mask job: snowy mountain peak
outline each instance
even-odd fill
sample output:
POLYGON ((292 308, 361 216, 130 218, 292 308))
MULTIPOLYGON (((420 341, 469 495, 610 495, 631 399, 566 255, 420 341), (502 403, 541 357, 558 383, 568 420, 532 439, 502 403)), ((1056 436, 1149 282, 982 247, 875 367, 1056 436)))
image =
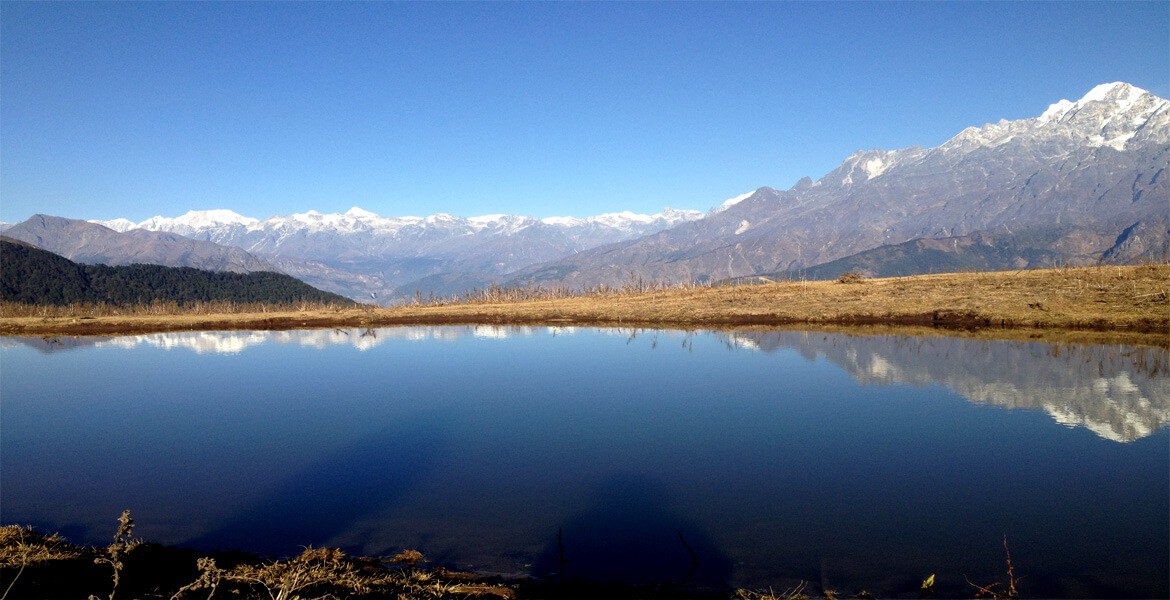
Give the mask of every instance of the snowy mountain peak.
POLYGON ((1097 85, 1076 103, 1082 105, 1092 102, 1105 101, 1115 101, 1121 103, 1126 107, 1143 94, 1149 93, 1144 90, 1123 82, 1115 82, 1097 85))
MULTIPOLYGON (((246 217, 225 208, 199 211, 192 210, 178 217, 171 218, 160 216, 153 217, 126 229, 111 228, 121 231, 137 228, 153 231, 166 231, 188 236, 198 232, 235 227, 245 227, 259 223, 257 219, 246 217)), ((113 221, 120 227, 125 227, 124 219, 113 221)))
POLYGON ((1043 139, 1057 142, 1062 146, 1067 144, 1080 145, 1097 148, 1107 146, 1119 151, 1126 151, 1132 139, 1165 143, 1166 131, 1164 124, 1170 111, 1170 103, 1140 88, 1120 82, 1097 85, 1076 102, 1064 99, 1052 104, 1038 118, 999 122, 978 127, 969 127, 940 147, 944 151, 970 151, 979 148, 992 148, 1016 139, 1039 140, 1043 139))
POLYGON ((354 206, 343 214, 345 216, 357 219, 372 219, 379 218, 378 214, 359 208, 361 207, 354 206))
POLYGON ((138 228, 138 225, 127 219, 121 218, 106 221, 98 220, 89 220, 89 222, 101 225, 121 233, 124 233, 133 229, 138 228))
POLYGON ((246 225, 257 222, 257 219, 246 217, 228 209, 211 209, 213 210, 195 211, 189 211, 176 219, 177 222, 194 227, 213 225, 233 224, 237 223, 246 225))
POLYGON ((937 148, 931 150, 915 147, 889 151, 879 149, 859 151, 852 154, 836 169, 813 185, 851 186, 876 179, 902 166, 912 166, 937 153, 954 157, 1001 147, 1014 148, 1022 145, 1051 156, 1065 156, 1077 148, 1093 148, 1108 147, 1118 151, 1129 151, 1133 140, 1143 144, 1170 144, 1170 103, 1144 90, 1123 82, 1115 82, 1096 86, 1077 101, 1062 100, 1049 106, 1040 117, 1013 121, 1003 120, 978 127, 968 127, 937 148))
POLYGON ((1094 103, 1101 103, 1111 105, 1113 113, 1126 113, 1145 96, 1156 98, 1147 91, 1123 82, 1115 82, 1096 86, 1075 103, 1065 99, 1051 105, 1039 118, 1039 124, 1061 119, 1094 103))

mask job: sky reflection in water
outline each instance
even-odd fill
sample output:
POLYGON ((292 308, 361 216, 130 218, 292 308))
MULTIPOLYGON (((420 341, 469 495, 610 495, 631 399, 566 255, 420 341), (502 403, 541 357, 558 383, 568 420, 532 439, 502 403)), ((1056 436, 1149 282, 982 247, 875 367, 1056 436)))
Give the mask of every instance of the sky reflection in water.
POLYGON ((941 588, 969 594, 963 575, 988 582, 1002 575, 1001 537, 1006 533, 1032 596, 1165 596, 1170 528, 1170 458, 1167 451, 1170 387, 1166 352, 1160 349, 971 341, 943 338, 857 337, 801 332, 710 333, 553 328, 439 327, 394 329, 164 334, 103 339, 2 340, 3 522, 35 523, 78 541, 104 543, 121 508, 133 508, 141 535, 161 542, 288 553, 305 544, 330 544, 373 555, 410 547, 457 567, 555 576, 560 569, 556 535, 562 530, 569 574, 613 579, 690 580, 781 587, 801 579, 842 591, 911 590, 933 571, 941 588))

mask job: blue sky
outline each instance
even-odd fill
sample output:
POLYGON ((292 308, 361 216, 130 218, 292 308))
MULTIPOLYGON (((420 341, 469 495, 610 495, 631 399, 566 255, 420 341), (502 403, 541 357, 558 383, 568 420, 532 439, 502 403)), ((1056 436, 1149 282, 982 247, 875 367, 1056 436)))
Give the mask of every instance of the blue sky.
POLYGON ((355 205, 385 215, 514 213, 540 217, 621 211, 656 212, 665 206, 705 210, 732 196, 764 185, 787 189, 802 176, 821 177, 856 149, 936 146, 969 125, 1037 116, 1062 97, 1075 100, 1099 83, 1122 81, 1170 97, 1170 2, 969 2, 407 3, 189 3, 23 2, 0 1, 0 221, 20 221, 35 213, 90 219, 174 217, 191 209, 227 208, 257 218, 308 211, 341 212, 355 205))

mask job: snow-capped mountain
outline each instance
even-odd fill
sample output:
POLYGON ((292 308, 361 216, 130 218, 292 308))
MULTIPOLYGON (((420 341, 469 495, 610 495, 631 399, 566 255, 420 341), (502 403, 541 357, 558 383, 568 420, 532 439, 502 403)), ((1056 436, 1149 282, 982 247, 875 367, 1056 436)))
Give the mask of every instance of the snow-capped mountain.
POLYGON ((411 216, 385 217, 358 207, 354 207, 342 214, 324 214, 312 210, 287 216, 276 216, 263 220, 244 216, 229 210, 190 211, 178 217, 157 216, 136 224, 126 219, 106 221, 92 221, 122 232, 137 228, 155 231, 165 231, 222 243, 229 242, 235 237, 258 231, 273 231, 315 233, 328 232, 340 235, 374 233, 387 236, 418 235, 424 230, 457 230, 460 234, 489 232, 494 234, 513 235, 527 228, 542 224, 567 230, 607 228, 622 236, 642 235, 703 217, 702 212, 667 208, 658 214, 648 215, 630 212, 608 213, 584 218, 568 217, 550 217, 542 219, 516 215, 496 214, 465 218, 443 213, 422 217, 411 216))
POLYGON ((243 249, 315 286, 359 299, 411 296, 415 290, 448 294, 494 282, 580 286, 623 283, 633 275, 652 281, 685 282, 765 274, 835 276, 824 269, 863 269, 887 275, 951 268, 1018 268, 1052 262, 1070 263, 1160 258, 1170 254, 1170 102, 1124 82, 1097 86, 1077 101, 1060 100, 1033 117, 966 128, 939 147, 859 150, 817 181, 806 177, 785 192, 766 187, 728 199, 708 213, 667 209, 653 216, 622 212, 586 217, 533 217, 497 214, 466 218, 448 215, 386 217, 355 207, 341 214, 304 213, 256 219, 225 210, 193 211, 178 217, 156 217, 135 225, 123 219, 102 223, 119 231, 146 230, 171 233, 243 249))
MULTIPOLYGON (((199 233, 203 231, 241 227, 246 227, 257 222, 257 219, 242 216, 232 210, 219 210, 191 211, 179 217, 171 218, 157 216, 136 225, 134 227, 154 231, 166 231, 190 237, 200 237, 199 233)), ((118 226, 113 228, 124 227, 128 221, 124 219, 118 219, 114 221, 118 226)), ((112 225, 102 222, 108 226, 112 225)))
POLYGON ((99 220, 89 220, 88 222, 101 225, 120 233, 124 233, 139 228, 137 223, 124 218, 103 221, 99 220))
POLYGON ((412 281, 453 272, 439 293, 460 291, 465 280, 468 288, 528 265, 553 260, 600 245, 629 240, 703 217, 702 212, 667 208, 650 216, 627 211, 583 218, 567 217, 534 218, 527 216, 497 214, 466 218, 441 213, 423 217, 411 216, 385 217, 355 206, 342 214, 325 214, 315 211, 257 219, 226 210, 190 211, 178 217, 157 216, 136 224, 123 219, 95 222, 119 231, 138 229, 179 234, 186 237, 244 249, 321 288, 367 300, 370 293, 384 296, 404 284, 413 293, 412 281), (349 281, 331 281, 347 272, 349 281), (306 267, 307 260, 319 267, 306 267), (334 274, 322 277, 328 269, 334 274))
MULTIPOLYGON (((1029 257, 1053 257, 1062 262, 1096 262, 1160 257, 1170 249, 1167 232, 1170 227, 1170 102, 1124 82, 1098 85, 1077 101, 1060 100, 1035 118, 998 122, 963 130, 939 147, 859 151, 815 182, 805 178, 785 192, 763 187, 747 198, 734 198, 705 218, 614 247, 580 253, 557 262, 528 268, 516 274, 517 282, 588 286, 635 274, 651 281, 698 281, 762 274, 793 273, 882 247, 904 244, 910 241, 965 238, 964 247, 974 233, 982 243, 1002 246, 990 268, 1015 268, 1032 265, 1029 257)), ((906 256, 907 247, 896 252, 908 274, 932 268, 921 256, 906 256)))
POLYGON ((1061 100, 1050 106, 1040 117, 1011 121, 1004 120, 979 127, 968 127, 936 149, 913 147, 894 151, 878 150, 860 151, 848 157, 840 167, 814 185, 839 183, 849 185, 874 179, 899 166, 904 168, 935 161, 944 156, 956 158, 1010 144, 1012 150, 1025 150, 1033 159, 1059 161, 1068 158, 1078 151, 1107 147, 1123 153, 1132 140, 1135 147, 1170 144, 1170 112, 1167 101, 1126 83, 1118 82, 1096 86, 1078 101, 1061 100))

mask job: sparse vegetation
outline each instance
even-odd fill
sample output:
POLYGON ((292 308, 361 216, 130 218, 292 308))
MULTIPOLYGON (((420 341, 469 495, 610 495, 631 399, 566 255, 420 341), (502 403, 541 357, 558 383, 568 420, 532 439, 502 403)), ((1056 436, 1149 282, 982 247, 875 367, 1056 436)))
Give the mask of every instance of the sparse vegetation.
POLYGON ((976 589, 975 598, 987 598, 993 600, 1017 600, 1020 596, 1018 585, 1020 579, 1015 573, 1006 534, 1003 539, 1003 546, 1005 555, 1006 571, 1006 580, 998 581, 983 585, 976 584, 967 579, 967 583, 976 589))
POLYGON ((771 589, 766 591, 756 590, 747 590, 743 589, 737 590, 735 596, 736 600, 809 600, 810 596, 806 592, 807 582, 801 582, 795 586, 778 593, 771 589))
MULTIPOLYGON (((115 533, 113 541, 105 550, 105 555, 95 558, 95 564, 108 564, 113 570, 112 581, 113 585, 108 600, 114 600, 121 578, 122 571, 125 567, 124 559, 140 542, 132 538, 134 522, 128 509, 123 511, 118 520, 119 525, 115 533)), ((96 596, 90 596, 90 600, 96 600, 96 596)))
MULTIPOLYGON (((638 585, 607 584, 576 580, 569 582, 522 578, 510 579, 449 570, 443 567, 423 568, 427 560, 418 550, 405 550, 388 557, 353 557, 336 548, 306 548, 294 557, 274 560, 238 553, 221 554, 225 567, 218 558, 142 542, 131 537, 134 525, 129 511, 122 512, 112 545, 102 548, 74 546, 55 534, 42 534, 26 526, 0 526, 0 580, 8 582, 3 598, 84 597, 91 588, 109 584, 101 571, 83 571, 76 568, 85 562, 110 565, 114 570, 112 599, 122 586, 135 586, 124 595, 141 599, 204 600, 235 598, 242 600, 402 600, 425 599, 442 600, 542 598, 608 598, 620 600, 671 598, 682 600, 759 600, 865 599, 875 597, 864 589, 844 596, 831 589, 817 590, 803 580, 784 590, 690 587, 677 583, 638 585), (40 567, 40 581, 25 582, 19 577, 27 566, 40 567), (161 571, 179 572, 180 581, 159 576, 161 571), (140 555, 154 552, 153 563, 140 555)), ((1007 566, 1007 580, 982 586, 974 584, 974 598, 1012 600, 1021 597, 1005 536, 1004 543, 1007 566)), ((921 597, 928 597, 934 590, 934 574, 922 582, 921 597)))
MULTIPOLYGON (((40 534, 28 527, 11 525, 0 527, 0 578, 8 584, 2 598, 85 597, 91 588, 103 585, 100 574, 78 569, 80 561, 108 565, 113 569, 113 586, 108 598, 114 599, 120 588, 137 583, 132 597, 177 600, 236 598, 244 600, 319 600, 347 598, 387 599, 461 599, 491 597, 507 599, 516 597, 513 585, 494 578, 439 569, 426 570, 417 566, 427 560, 418 551, 408 550, 387 559, 352 557, 335 548, 306 548, 297 556, 281 560, 263 560, 258 557, 229 556, 230 566, 220 567, 216 558, 172 550, 164 560, 173 563, 194 562, 167 566, 194 573, 188 583, 167 588, 166 582, 158 578, 157 569, 126 569, 138 554, 160 548, 132 539, 133 522, 128 511, 122 512, 112 545, 104 548, 88 548, 71 545, 57 535, 40 534), (43 570, 38 581, 21 581, 21 575, 31 564, 43 570), (152 579, 147 585, 133 581, 136 577, 152 579)), ((88 594, 89 600, 96 600, 99 596, 88 594)))

